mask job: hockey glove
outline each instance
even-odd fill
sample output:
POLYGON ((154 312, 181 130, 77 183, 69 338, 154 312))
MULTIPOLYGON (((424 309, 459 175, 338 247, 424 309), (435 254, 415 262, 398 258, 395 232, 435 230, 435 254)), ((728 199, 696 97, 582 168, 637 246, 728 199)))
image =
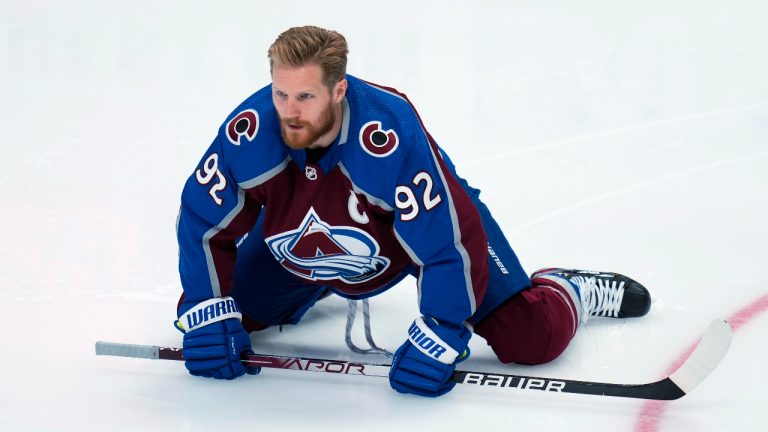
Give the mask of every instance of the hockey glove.
POLYGON ((185 365, 191 375, 220 379, 234 379, 246 373, 254 375, 260 372, 260 367, 246 367, 241 363, 240 358, 243 353, 252 354, 250 338, 241 323, 242 316, 234 300, 230 297, 211 299, 200 303, 191 308, 179 317, 175 323, 176 327, 184 333, 183 348, 183 356, 185 360, 185 365))
POLYGON ((451 380, 456 364, 468 358, 470 353, 467 345, 472 333, 465 327, 457 328, 453 326, 441 325, 432 317, 421 317, 416 319, 410 327, 408 333, 408 340, 396 351, 390 371, 389 378, 391 387, 401 393, 410 393, 422 396, 435 397, 445 394, 457 384, 451 380))

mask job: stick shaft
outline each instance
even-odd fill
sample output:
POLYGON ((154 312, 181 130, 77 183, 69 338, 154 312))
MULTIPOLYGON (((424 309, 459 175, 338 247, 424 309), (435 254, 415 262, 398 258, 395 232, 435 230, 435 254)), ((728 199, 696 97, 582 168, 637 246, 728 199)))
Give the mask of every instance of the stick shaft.
MULTIPOLYGON (((687 361, 670 376, 656 382, 641 384, 621 384, 593 382, 529 376, 468 371, 456 371, 450 378, 457 383, 493 387, 608 396, 660 400, 671 400, 680 398, 689 392, 709 374, 725 355, 731 340, 731 328, 725 321, 715 320, 710 326, 699 344, 687 361)), ((242 361, 250 366, 352 375, 387 377, 391 366, 386 364, 376 364, 323 359, 255 354, 242 356, 242 361)), ((178 348, 125 344, 105 342, 96 342, 96 354, 128 357, 173 360, 184 360, 182 350, 178 348)))
MULTIPOLYGON (((598 395, 651 399, 676 399, 686 394, 668 379, 649 384, 627 385, 516 375, 468 371, 456 371, 451 379, 458 383, 491 387, 598 395)), ((352 362, 337 360, 252 354, 243 356, 242 361, 250 366, 352 375, 388 377, 390 365, 352 362)), ((97 342, 97 354, 127 357, 183 361, 183 351, 177 348, 97 342)))

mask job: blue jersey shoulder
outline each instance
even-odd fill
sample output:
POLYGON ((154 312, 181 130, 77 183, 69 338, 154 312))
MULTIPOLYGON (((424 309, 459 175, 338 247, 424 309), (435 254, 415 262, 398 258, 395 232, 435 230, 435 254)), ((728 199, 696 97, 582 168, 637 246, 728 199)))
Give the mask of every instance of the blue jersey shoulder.
POLYGON ((429 151, 426 134, 414 108, 404 95, 393 89, 366 82, 347 74, 348 85, 347 96, 350 109, 350 123, 348 144, 351 148, 346 151, 343 162, 354 182, 367 192, 392 204, 399 175, 406 161, 413 152, 429 151))
POLYGON ((250 96, 229 114, 219 129, 218 138, 222 154, 233 178, 240 184, 244 184, 281 164, 287 157, 287 149, 282 143, 279 118, 273 106, 271 92, 271 85, 267 85, 250 96))

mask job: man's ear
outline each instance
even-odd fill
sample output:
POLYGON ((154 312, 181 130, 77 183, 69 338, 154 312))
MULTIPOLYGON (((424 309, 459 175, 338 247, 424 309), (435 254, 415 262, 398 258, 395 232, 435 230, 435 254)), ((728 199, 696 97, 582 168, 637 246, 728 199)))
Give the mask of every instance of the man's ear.
POLYGON ((333 97, 333 103, 340 103, 345 96, 348 84, 346 79, 342 79, 334 86, 333 97))

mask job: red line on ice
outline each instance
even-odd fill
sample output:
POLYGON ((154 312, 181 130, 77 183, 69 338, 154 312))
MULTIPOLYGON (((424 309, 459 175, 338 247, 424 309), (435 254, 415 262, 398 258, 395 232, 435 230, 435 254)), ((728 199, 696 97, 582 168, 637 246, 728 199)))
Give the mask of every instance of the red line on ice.
MULTIPOLYGON (((667 405, 667 401, 648 401, 642 406, 635 429, 638 432, 655 432, 659 430, 660 422, 667 405)), ((768 310, 768 294, 766 294, 730 316, 727 320, 735 332, 752 319, 758 315, 768 310)), ((674 362, 668 369, 665 374, 665 377, 672 373, 689 357, 696 345, 696 342, 685 350, 674 362)))

